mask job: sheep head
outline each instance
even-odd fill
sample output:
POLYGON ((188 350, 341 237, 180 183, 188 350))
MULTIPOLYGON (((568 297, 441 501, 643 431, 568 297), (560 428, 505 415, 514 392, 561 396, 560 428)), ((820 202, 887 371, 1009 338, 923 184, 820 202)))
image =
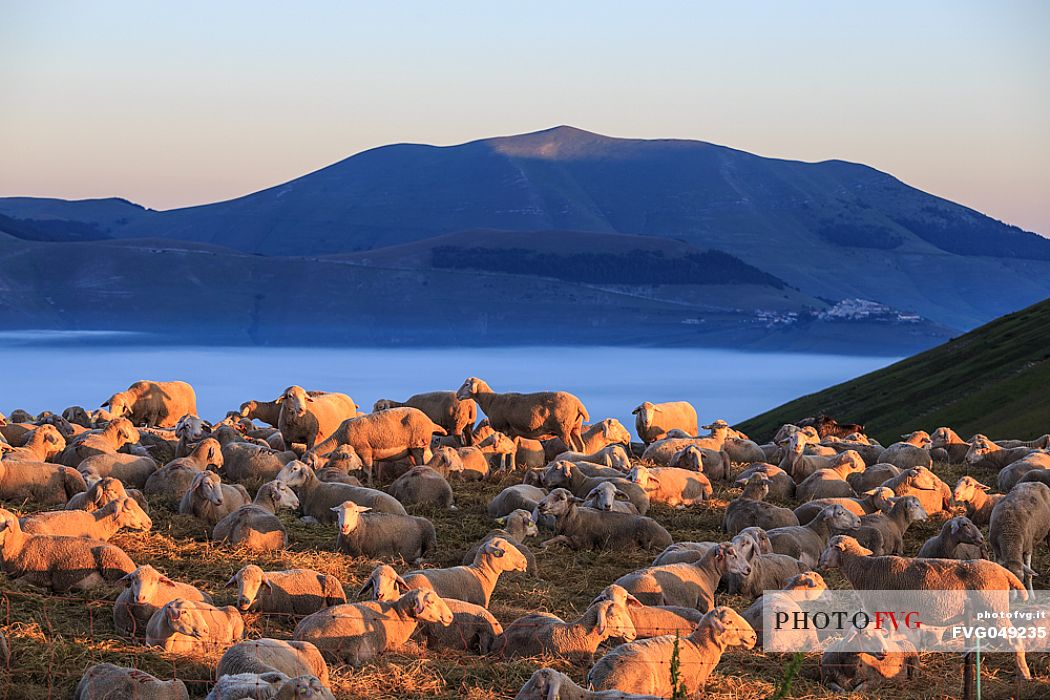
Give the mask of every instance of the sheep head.
POLYGON ((1000 450, 1001 448, 984 435, 977 434, 973 437, 964 459, 965 464, 976 464, 989 454, 1000 450))
POLYGON ((300 501, 289 485, 285 482, 274 480, 267 483, 260 487, 260 492, 266 494, 272 505, 275 513, 282 508, 292 510, 298 509, 300 501))
POLYGON ((133 398, 128 392, 117 392, 99 406, 102 408, 107 408, 109 413, 116 418, 122 417, 130 414, 133 398))
MULTIPOLYGON (((569 512, 576 504, 577 499, 568 490, 561 488, 555 488, 536 505, 535 514, 546 516, 559 517, 569 512)), ((539 517, 533 518, 538 521, 539 517)))
POLYGON ((130 588, 132 601, 139 605, 144 605, 153 599, 158 587, 162 585, 172 586, 174 582, 149 565, 143 565, 120 579, 121 583, 130 588))
POLYGON ((956 503, 965 504, 973 502, 976 498, 979 491, 987 491, 991 488, 981 483, 971 476, 967 475, 960 478, 957 483, 953 491, 953 499, 956 503))
POLYGON ((602 420, 596 425, 607 443, 618 444, 629 444, 631 440, 630 434, 624 426, 616 419, 608 418, 602 420))
POLYGON ((275 480, 283 482, 293 488, 301 486, 316 477, 313 470, 309 466, 298 460, 291 460, 280 469, 275 480))
POLYGON ((595 607, 596 621, 596 631, 600 637, 605 638, 613 637, 623 639, 629 642, 636 638, 637 633, 632 620, 625 606, 614 600, 601 600, 591 604, 595 607))
POLYGON ((358 592, 357 597, 360 598, 368 594, 372 600, 389 602, 397 600, 401 595, 410 590, 409 586, 393 567, 384 564, 378 566, 372 571, 362 587, 358 592))
POLYGON ((811 601, 817 599, 823 591, 827 590, 827 586, 825 581, 819 573, 811 571, 809 571, 795 575, 785 585, 783 590, 793 592, 792 599, 797 600, 806 600, 811 601))
POLYGON ((831 569, 838 568, 842 564, 844 555, 848 554, 856 556, 869 556, 873 554, 872 550, 863 547, 855 538, 845 535, 836 535, 830 539, 828 544, 818 560, 818 567, 825 569, 831 569))
POLYGON ((740 531, 737 536, 748 535, 758 544, 758 553, 763 554, 772 553, 772 546, 767 532, 762 528, 755 526, 751 526, 740 531))
POLYGON ((853 530, 858 528, 862 525, 860 519, 857 515, 838 504, 825 507, 818 515, 817 517, 827 523, 828 527, 834 530, 853 530))
POLYGON ((308 409, 308 404, 314 402, 314 398, 302 387, 297 385, 292 385, 285 389, 281 396, 275 401, 282 406, 282 411, 287 409, 293 416, 300 417, 304 416, 308 409))
POLYGON ((331 508, 330 510, 337 513, 339 532, 344 535, 348 535, 352 532, 359 526, 361 514, 370 511, 371 508, 358 505, 354 502, 348 500, 337 506, 331 508))
POLYGON ((702 631, 705 627, 713 631, 724 646, 740 646, 751 650, 757 642, 757 633, 745 619, 729 607, 719 606, 707 613, 701 621, 694 635, 702 631))
POLYGON ((149 516, 133 498, 129 497, 125 497, 114 501, 117 520, 121 527, 139 531, 149 531, 152 527, 153 522, 149 516))
POLYGON ((388 399, 378 399, 373 406, 373 412, 377 412, 401 406, 399 403, 388 399))
POLYGON ((223 502, 223 494, 220 477, 215 472, 209 471, 202 471, 195 475, 190 488, 193 491, 200 497, 216 506, 222 506, 223 502))
POLYGON ((237 608, 242 611, 247 611, 256 603, 261 586, 265 585, 272 590, 272 585, 267 579, 263 570, 256 565, 247 565, 238 571, 226 584, 227 588, 238 587, 237 608))
POLYGON ((492 568, 498 571, 525 571, 527 567, 527 560, 518 548, 502 537, 494 537, 485 543, 479 550, 474 559, 474 564, 480 564, 487 561, 492 568))
POLYGON ((529 512, 522 509, 516 509, 507 515, 496 519, 496 522, 502 527, 511 531, 523 531, 523 537, 535 536, 538 535, 538 529, 529 512))
POLYGON ((439 623, 447 627, 453 622, 453 615, 445 602, 433 591, 416 589, 406 592, 398 601, 398 606, 411 616, 422 621, 439 623))
POLYGON ((715 566, 722 571, 746 577, 751 574, 752 568, 750 564, 732 542, 723 542, 712 548, 704 557, 697 561, 697 566, 709 559, 714 562, 715 566))
POLYGON ((478 394, 487 393, 492 393, 492 390, 487 383, 477 377, 468 377, 463 383, 456 393, 456 397, 461 400, 476 398, 478 394))
POLYGON ((981 531, 970 519, 964 516, 957 516, 946 522, 945 527, 952 539, 959 543, 983 546, 985 540, 981 531))
POLYGON ((657 406, 651 402, 647 401, 641 404, 632 411, 632 414, 638 416, 638 419, 642 425, 647 428, 651 426, 655 417, 655 413, 659 410, 657 406))

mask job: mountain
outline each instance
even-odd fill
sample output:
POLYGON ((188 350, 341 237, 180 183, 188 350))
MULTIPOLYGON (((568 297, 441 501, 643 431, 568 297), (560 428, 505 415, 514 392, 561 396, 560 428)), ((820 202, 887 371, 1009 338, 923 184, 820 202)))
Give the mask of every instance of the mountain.
POLYGON ((1050 299, 999 319, 937 347, 877 371, 774 408, 741 424, 739 428, 761 439, 771 436, 780 425, 823 412, 844 421, 864 423, 868 431, 886 445, 898 440, 900 435, 922 427, 929 432, 940 426, 950 426, 966 438, 978 431, 995 438, 1032 439, 1050 431, 1050 299))
MULTIPOLYGON (((577 250, 559 273, 533 250, 547 232, 561 231, 677 241, 688 247, 663 253, 707 256, 705 268, 687 260, 666 264, 673 274, 686 277, 718 268, 716 254, 723 253, 814 301, 815 311, 844 303, 917 315, 940 327, 964 330, 1050 296, 1050 240, 992 219, 976 211, 920 191, 867 166, 838 161, 808 163, 768 158, 700 141, 619 139, 562 126, 542 132, 481 140, 450 147, 400 144, 371 149, 289 182, 233 200, 158 213, 118 199, 77 202, 26 198, 0 199, 0 213, 39 230, 43 221, 55 219, 51 227, 80 227, 82 241, 86 229, 114 239, 155 238, 193 242, 272 257, 335 256, 390 251, 467 231, 489 231, 493 237, 517 234, 517 250, 496 262, 473 250, 471 266, 503 265, 499 271, 517 274, 543 268, 556 279, 587 267, 590 282, 610 285, 654 275, 657 265, 643 253, 636 266, 577 250)), ((460 260, 428 252, 435 269, 460 260)), ((770 310, 744 300, 740 307, 756 317, 770 310)), ((866 339, 857 336, 852 341, 859 353, 866 339)))

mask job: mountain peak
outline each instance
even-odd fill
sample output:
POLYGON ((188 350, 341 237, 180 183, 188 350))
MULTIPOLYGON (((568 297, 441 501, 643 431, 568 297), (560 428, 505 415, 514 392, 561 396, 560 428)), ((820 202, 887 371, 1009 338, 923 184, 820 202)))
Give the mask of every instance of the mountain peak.
POLYGON ((618 141, 628 141, 628 139, 618 139, 567 125, 561 125, 546 129, 522 134, 486 139, 482 141, 498 152, 511 156, 543 158, 563 158, 591 150, 597 146, 605 146, 618 141))

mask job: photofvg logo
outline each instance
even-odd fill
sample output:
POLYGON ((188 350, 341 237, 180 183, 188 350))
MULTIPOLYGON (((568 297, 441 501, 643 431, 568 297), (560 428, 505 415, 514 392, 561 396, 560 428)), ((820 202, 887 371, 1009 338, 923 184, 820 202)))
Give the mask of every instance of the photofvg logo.
POLYGON ((761 632, 764 650, 771 652, 804 652, 833 651, 879 653, 892 652, 960 652, 978 650, 991 652, 1050 651, 1050 592, 941 590, 933 591, 766 591, 762 598, 761 632))

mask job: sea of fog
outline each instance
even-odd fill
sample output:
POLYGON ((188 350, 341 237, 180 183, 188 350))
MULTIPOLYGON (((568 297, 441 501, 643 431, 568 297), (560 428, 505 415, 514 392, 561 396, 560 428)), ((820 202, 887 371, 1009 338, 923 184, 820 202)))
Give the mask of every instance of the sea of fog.
POLYGON ((94 409, 112 393, 140 379, 189 381, 197 390, 199 411, 204 418, 218 419, 247 399, 271 399, 289 384, 347 393, 366 410, 379 398, 401 400, 416 392, 457 389, 467 376, 480 376, 497 391, 568 390, 578 395, 589 409, 592 420, 615 416, 633 431, 632 409, 643 401, 687 400, 697 407, 702 423, 719 418, 738 422, 789 400, 893 363, 894 358, 783 353, 752 353, 706 349, 664 349, 605 347, 408 348, 312 348, 129 346, 82 344, 68 338, 58 344, 23 341, 0 333, 0 362, 5 369, 0 409, 57 410, 76 403, 94 409))

